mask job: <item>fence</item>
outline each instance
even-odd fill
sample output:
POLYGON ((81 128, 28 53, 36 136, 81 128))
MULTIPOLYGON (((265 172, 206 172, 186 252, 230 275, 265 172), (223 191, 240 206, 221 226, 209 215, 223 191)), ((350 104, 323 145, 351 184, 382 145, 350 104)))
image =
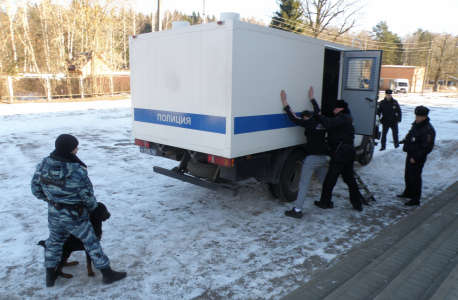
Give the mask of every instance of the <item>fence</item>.
POLYGON ((8 100, 12 102, 15 100, 48 100, 60 98, 82 98, 100 95, 112 95, 126 93, 130 94, 130 74, 124 74, 122 75, 107 75, 88 77, 65 77, 61 76, 57 77, 49 76, 26 76, 20 77, 16 76, 0 77, 0 100, 8 100))

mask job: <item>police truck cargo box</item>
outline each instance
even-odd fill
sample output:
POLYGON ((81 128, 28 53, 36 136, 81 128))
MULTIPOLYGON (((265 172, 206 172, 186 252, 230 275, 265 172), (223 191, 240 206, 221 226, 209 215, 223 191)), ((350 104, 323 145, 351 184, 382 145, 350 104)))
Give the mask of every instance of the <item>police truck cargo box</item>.
POLYGON ((287 117, 280 100, 280 92, 283 88, 288 94, 288 102, 296 111, 313 110, 307 94, 310 85, 315 88, 315 97, 321 105, 323 114, 332 115, 332 103, 338 99, 345 99, 348 103, 353 116, 357 135, 355 141, 359 163, 366 164, 370 162, 378 132, 376 121, 376 108, 381 58, 381 51, 357 51, 349 47, 285 31, 242 22, 223 14, 220 22, 175 28, 168 30, 129 37, 132 105, 132 134, 141 152, 178 161, 176 169, 168 170, 156 166, 153 171, 178 179, 215 190, 235 195, 237 191, 230 183, 253 177, 259 180, 272 194, 290 202, 296 198, 302 163, 306 153, 306 140, 303 134, 303 128, 295 125, 287 117))

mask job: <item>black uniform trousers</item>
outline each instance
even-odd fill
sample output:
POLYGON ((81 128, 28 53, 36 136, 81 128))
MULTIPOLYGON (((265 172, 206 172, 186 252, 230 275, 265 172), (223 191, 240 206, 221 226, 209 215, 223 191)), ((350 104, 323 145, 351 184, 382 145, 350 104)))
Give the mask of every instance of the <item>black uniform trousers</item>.
POLYGON ((332 198, 332 192, 337 182, 339 175, 342 175, 342 179, 347 185, 349 190, 350 196, 350 201, 353 206, 358 209, 362 207, 362 203, 361 201, 362 197, 357 184, 356 180, 354 176, 354 171, 353 166, 354 160, 344 161, 337 161, 331 160, 328 171, 325 178, 322 188, 322 192, 320 202, 327 205, 331 204, 332 198))
POLYGON ((397 123, 386 124, 382 124, 382 129, 381 146, 382 148, 386 148, 386 138, 388 130, 391 128, 392 132, 393 139, 395 147, 397 147, 399 146, 398 137, 398 123, 396 122, 397 123))
POLYGON ((411 163, 410 160, 412 157, 412 155, 408 153, 406 158, 405 173, 405 189, 403 195, 411 199, 413 203, 419 204, 421 196, 422 180, 421 176, 423 168, 425 161, 416 161, 415 163, 411 163))

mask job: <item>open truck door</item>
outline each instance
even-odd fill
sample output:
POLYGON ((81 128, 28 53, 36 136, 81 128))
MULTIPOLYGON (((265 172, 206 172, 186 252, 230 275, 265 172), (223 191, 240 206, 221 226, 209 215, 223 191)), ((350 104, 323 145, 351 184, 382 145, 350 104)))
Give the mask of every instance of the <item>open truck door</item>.
POLYGON ((382 50, 372 50, 370 51, 344 51, 344 64, 340 98, 345 100, 349 105, 350 110, 354 120, 355 133, 360 135, 371 136, 377 138, 374 134, 375 120, 377 105, 382 55, 382 50))

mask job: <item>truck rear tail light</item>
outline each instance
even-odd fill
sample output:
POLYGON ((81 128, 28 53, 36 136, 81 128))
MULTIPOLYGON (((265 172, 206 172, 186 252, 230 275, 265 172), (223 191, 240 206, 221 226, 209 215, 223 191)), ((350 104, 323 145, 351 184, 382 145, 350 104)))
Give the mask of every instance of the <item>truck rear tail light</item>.
POLYGON ((207 160, 207 162, 214 164, 223 166, 228 167, 233 167, 234 165, 234 159, 229 159, 217 156, 212 155, 208 155, 207 160))
POLYGON ((150 148, 149 142, 147 141, 142 140, 138 139, 135 139, 135 145, 146 148, 150 148))

